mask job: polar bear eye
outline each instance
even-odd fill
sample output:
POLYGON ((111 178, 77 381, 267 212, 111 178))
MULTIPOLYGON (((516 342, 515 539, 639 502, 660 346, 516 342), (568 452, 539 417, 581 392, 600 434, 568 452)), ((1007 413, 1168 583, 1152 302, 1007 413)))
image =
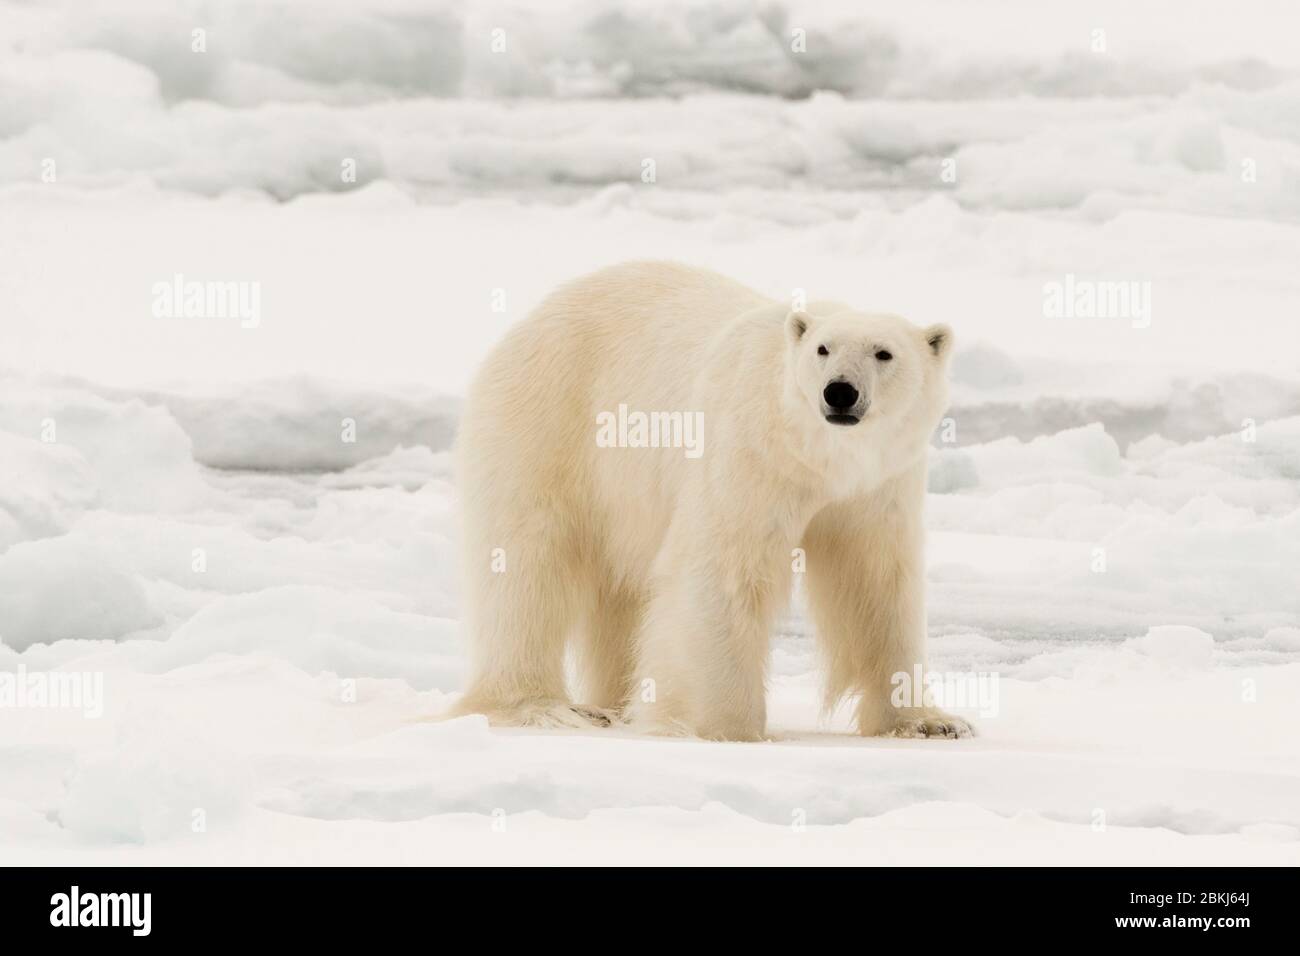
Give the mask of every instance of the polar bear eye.
POLYGON ((875 353, 875 359, 882 361, 888 361, 892 359, 892 353, 886 350, 880 350, 875 353))
POLYGON ((825 356, 829 354, 827 349, 825 345, 819 345, 817 351, 818 355, 825 356))

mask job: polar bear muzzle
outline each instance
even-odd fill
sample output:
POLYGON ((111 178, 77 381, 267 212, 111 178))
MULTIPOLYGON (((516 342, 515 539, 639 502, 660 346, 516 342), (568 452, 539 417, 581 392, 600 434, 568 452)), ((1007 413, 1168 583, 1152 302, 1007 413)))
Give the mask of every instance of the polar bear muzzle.
POLYGON ((861 402, 862 397, 856 387, 850 382, 841 378, 832 381, 826 385, 823 394, 823 414, 828 422, 838 425, 856 425, 861 419, 862 414, 869 406, 869 401, 861 402))

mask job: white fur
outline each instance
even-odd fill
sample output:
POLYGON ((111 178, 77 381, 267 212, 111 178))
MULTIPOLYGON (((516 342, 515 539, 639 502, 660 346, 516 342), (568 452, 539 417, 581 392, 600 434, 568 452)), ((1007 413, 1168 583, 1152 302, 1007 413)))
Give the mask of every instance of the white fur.
POLYGON ((918 735, 968 733, 967 724, 928 708, 896 709, 890 705, 890 676, 922 663, 925 636, 922 514, 927 443, 947 403, 945 368, 953 336, 944 326, 921 330, 896 317, 856 313, 834 303, 816 303, 799 315, 720 275, 671 263, 632 263, 603 270, 560 288, 514 329, 486 360, 469 394, 460 434, 467 616, 473 651, 473 678, 457 712, 485 712, 495 724, 585 725, 624 716, 647 730, 749 740, 765 732, 765 689, 771 625, 789 597, 794 549, 805 548, 809 596, 828 667, 827 704, 857 694, 860 733, 918 735), (695 460, 678 448, 609 448, 596 445, 597 416, 623 404, 638 410, 703 412, 703 455, 695 460), (836 426, 825 419, 821 391, 834 376, 850 380, 872 404, 858 425, 836 426), (585 707, 571 705, 565 682, 565 652, 571 638, 579 651, 585 707))

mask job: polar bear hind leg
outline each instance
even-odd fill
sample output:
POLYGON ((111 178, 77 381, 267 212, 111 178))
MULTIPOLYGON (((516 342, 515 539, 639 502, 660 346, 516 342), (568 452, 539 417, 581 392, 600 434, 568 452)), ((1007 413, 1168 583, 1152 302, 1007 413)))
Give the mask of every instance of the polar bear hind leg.
MULTIPOLYGON (((566 527, 539 508, 526 515, 506 534, 478 536, 469 549, 466 586, 471 589, 473 670, 469 689, 452 710, 452 715, 484 714, 492 725, 552 728, 609 726, 613 716, 602 707, 572 704, 566 689, 564 661, 567 640, 579 618, 585 577, 574 561, 566 527), (504 541, 504 567, 493 568, 491 556, 497 541, 504 541)), ((504 515, 519 514, 517 502, 504 515)))

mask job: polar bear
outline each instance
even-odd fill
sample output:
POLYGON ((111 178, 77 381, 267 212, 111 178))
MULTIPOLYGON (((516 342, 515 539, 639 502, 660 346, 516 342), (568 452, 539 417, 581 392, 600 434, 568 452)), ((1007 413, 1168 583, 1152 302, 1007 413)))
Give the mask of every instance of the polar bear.
POLYGON ((640 262, 610 267, 559 288, 508 334, 484 362, 469 392, 457 440, 463 508, 464 590, 473 664, 470 684, 454 713, 482 713, 499 725, 588 726, 623 720, 648 731, 731 740, 761 740, 766 726, 765 690, 771 628, 789 598, 794 573, 806 570, 806 590, 828 673, 826 706, 856 695, 856 728, 862 735, 966 736, 971 726, 920 701, 903 708, 891 703, 891 677, 923 667, 925 630, 922 514, 928 443, 947 404, 946 368, 954 337, 943 324, 920 329, 895 316, 866 314, 827 301, 794 311, 718 274, 672 263, 640 262), (584 696, 573 704, 566 687, 566 651, 572 639, 584 696), (690 442, 683 422, 703 425, 690 442))

